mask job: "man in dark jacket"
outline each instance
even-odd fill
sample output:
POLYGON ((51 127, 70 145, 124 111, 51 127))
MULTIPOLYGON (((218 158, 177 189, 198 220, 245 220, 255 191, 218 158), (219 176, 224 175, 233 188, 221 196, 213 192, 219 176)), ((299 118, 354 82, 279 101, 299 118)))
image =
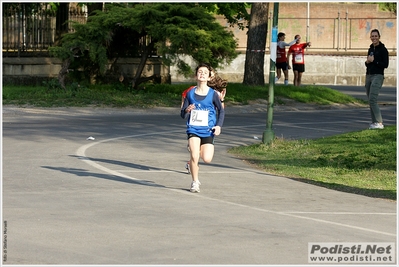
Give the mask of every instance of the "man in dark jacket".
POLYGON ((366 72, 366 84, 365 82, 366 92, 367 96, 368 96, 372 122, 369 127, 369 129, 383 129, 384 127, 382 118, 380 110, 377 101, 378 96, 383 83, 384 77, 384 69, 388 67, 389 63, 389 55, 387 50, 384 44, 380 42, 380 34, 377 29, 373 29, 370 34, 370 38, 372 42, 368 50, 368 54, 367 59, 365 63, 367 69, 366 72))

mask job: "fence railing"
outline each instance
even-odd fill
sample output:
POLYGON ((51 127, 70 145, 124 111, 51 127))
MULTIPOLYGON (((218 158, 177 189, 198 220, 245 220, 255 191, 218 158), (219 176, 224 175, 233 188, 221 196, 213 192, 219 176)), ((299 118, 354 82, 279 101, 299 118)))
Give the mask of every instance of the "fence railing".
MULTIPOLYGON (((48 48, 55 44, 57 27, 56 18, 56 14, 50 6, 49 4, 38 3, 34 4, 13 4, 5 7, 3 6, 3 31, 2 35, 3 55, 6 56, 36 56, 39 54, 48 54, 48 48)), ((87 10, 84 8, 71 8, 70 6, 68 14, 68 20, 85 23, 87 18, 87 10)), ((71 27, 69 22, 68 27, 68 31, 72 31, 71 27)))
MULTIPOLYGON (((397 47, 396 39, 397 37, 397 28, 396 18, 354 18, 342 17, 338 14, 337 18, 279 18, 278 23, 278 30, 286 33, 286 40, 292 40, 295 34, 300 34, 303 40, 307 40, 312 42, 311 50, 332 50, 341 51, 362 50, 367 49, 370 43, 369 36, 371 29, 375 28, 379 29, 381 36, 381 40, 390 51, 396 51, 397 47)), ((55 44, 57 26, 55 13, 48 4, 38 3, 34 4, 14 4, 3 8, 3 56, 35 56, 48 54, 48 48, 55 44)), ((87 9, 81 7, 69 5, 68 20, 82 23, 86 22, 88 16, 87 9)), ((72 31, 70 23, 67 31, 72 31)), ((270 16, 270 21, 269 25, 272 25, 270 16)))

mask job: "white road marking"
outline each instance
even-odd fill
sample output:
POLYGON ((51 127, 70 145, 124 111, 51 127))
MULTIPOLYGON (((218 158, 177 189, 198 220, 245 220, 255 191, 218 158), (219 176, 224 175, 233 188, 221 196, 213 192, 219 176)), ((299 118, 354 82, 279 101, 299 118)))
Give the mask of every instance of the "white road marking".
MULTIPOLYGON (((326 220, 303 216, 296 214, 336 214, 334 215, 343 214, 369 215, 392 216, 397 214, 391 213, 344 213, 312 212, 306 213, 306 212, 278 211, 274 211, 256 207, 254 207, 237 203, 214 198, 201 194, 194 194, 190 192, 182 190, 170 188, 165 188, 161 188, 179 193, 188 194, 194 197, 198 197, 212 201, 240 207, 247 209, 251 209, 256 211, 275 214, 281 216, 285 216, 327 224, 373 233, 389 236, 396 237, 396 233, 391 233, 345 224, 326 220)), ((103 143, 123 139, 143 136, 168 134, 176 132, 181 132, 181 128, 180 130, 173 131, 150 133, 132 135, 113 138, 95 142, 81 146, 76 152, 77 156, 82 160, 91 166, 104 172, 116 176, 140 182, 140 183, 147 184, 148 182, 122 173, 121 171, 113 170, 105 167, 91 160, 86 155, 86 151, 91 147, 103 143)), ((239 127, 230 127, 234 129, 239 127)), ((226 172, 217 172, 221 174, 226 172)), ((237 174, 242 172, 233 172, 237 174)), ((251 173, 259 173, 254 171, 251 173)))

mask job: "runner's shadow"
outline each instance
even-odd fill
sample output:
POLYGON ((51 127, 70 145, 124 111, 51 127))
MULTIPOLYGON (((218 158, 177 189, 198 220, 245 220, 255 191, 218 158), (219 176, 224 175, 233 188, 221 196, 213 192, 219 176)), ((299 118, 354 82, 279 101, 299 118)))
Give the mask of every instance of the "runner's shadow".
MULTIPOLYGON (((60 171, 64 173, 67 173, 75 175, 81 177, 91 177, 108 180, 119 182, 122 182, 131 184, 147 186, 163 188, 171 188, 166 186, 158 184, 152 181, 131 179, 115 175, 110 175, 98 173, 90 172, 84 169, 70 168, 60 167, 42 166, 42 168, 47 168, 45 169, 60 171)), ((175 189, 181 189, 179 188, 172 188, 175 189)))
POLYGON ((145 170, 152 171, 166 171, 180 173, 184 173, 186 172, 179 171, 172 169, 161 168, 143 165, 129 162, 120 161, 116 160, 99 158, 87 157, 83 157, 74 155, 70 155, 70 157, 74 157, 79 159, 88 160, 95 162, 97 162, 121 166, 131 169, 145 170))

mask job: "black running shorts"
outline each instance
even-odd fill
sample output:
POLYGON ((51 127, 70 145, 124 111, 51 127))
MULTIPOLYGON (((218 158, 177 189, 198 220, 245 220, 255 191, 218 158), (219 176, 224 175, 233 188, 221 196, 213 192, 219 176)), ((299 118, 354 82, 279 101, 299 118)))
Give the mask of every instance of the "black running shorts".
POLYGON ((197 137, 201 139, 201 145, 206 144, 214 144, 214 138, 213 136, 203 137, 199 137, 198 135, 190 133, 189 135, 188 133, 188 138, 186 139, 190 139, 192 137, 197 137))
POLYGON ((294 64, 293 67, 293 71, 304 72, 305 72, 305 65, 303 64, 294 64))

